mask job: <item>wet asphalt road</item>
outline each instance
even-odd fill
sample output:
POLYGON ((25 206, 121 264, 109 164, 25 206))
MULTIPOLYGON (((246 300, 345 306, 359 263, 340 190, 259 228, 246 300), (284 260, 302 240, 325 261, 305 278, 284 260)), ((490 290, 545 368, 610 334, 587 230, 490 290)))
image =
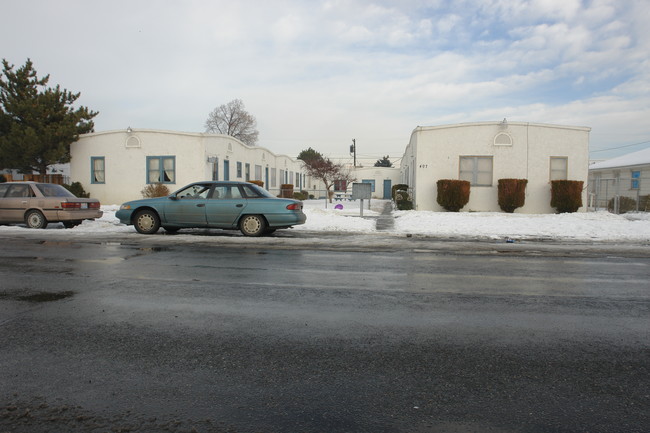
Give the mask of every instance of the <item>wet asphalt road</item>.
POLYGON ((171 237, 128 236, 123 239, 74 241, 58 237, 42 238, 31 236, 3 238, 0 262, 0 432, 159 432, 644 432, 650 427, 650 257, 646 247, 610 250, 531 245, 509 250, 510 246, 416 242, 378 250, 346 243, 346 248, 331 247, 333 240, 311 249, 304 241, 237 245, 211 236, 210 242, 178 243, 171 237))

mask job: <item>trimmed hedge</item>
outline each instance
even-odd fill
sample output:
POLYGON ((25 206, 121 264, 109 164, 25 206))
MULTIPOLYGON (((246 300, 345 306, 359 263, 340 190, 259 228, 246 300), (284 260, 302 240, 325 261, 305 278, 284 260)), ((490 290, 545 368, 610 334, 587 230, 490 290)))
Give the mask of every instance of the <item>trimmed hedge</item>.
POLYGON ((583 181, 563 180, 555 180, 551 182, 551 207, 554 207, 558 213, 572 213, 577 211, 582 205, 582 199, 583 181))
POLYGON ((513 213, 515 209, 523 207, 525 202, 525 192, 527 184, 527 179, 498 179, 498 204, 502 211, 509 213, 513 213))
POLYGON ((442 179, 437 181, 437 203, 448 211, 457 212, 461 209, 468 203, 470 195, 470 181, 447 179, 442 179))
POLYGON ((292 184, 281 184, 280 187, 280 196, 278 197, 285 198, 293 198, 294 192, 294 185, 292 184))
POLYGON ((250 180, 249 183, 252 183, 261 187, 264 187, 264 181, 258 180, 250 180))

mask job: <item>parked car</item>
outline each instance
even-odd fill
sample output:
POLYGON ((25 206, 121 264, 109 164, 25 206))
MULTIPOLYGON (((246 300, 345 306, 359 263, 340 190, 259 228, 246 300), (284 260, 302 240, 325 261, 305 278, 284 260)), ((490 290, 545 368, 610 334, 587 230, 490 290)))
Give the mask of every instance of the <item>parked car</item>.
POLYGON ((183 228, 202 228, 239 229, 245 236, 258 236, 271 233, 278 229, 287 228, 304 223, 306 219, 301 201, 276 197, 257 185, 246 182, 212 181, 191 183, 168 196, 130 201, 122 204, 116 215, 122 224, 133 225, 138 232, 144 234, 152 234, 157 232, 161 226, 168 232, 175 232, 183 228))
POLYGON ((22 223, 31 228, 45 228, 49 223, 62 222, 66 228, 71 228, 82 223, 86 219, 92 220, 101 217, 103 213, 100 209, 100 202, 95 199, 77 197, 61 185, 28 181, 24 182, 12 182, 0 183, 0 224, 22 223))

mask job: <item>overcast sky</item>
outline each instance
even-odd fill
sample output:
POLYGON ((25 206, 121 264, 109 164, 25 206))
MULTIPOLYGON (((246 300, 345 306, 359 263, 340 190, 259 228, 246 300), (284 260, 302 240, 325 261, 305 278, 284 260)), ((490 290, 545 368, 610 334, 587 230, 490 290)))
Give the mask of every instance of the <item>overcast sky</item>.
POLYGON ((389 154, 392 160, 400 159, 414 127, 480 121, 519 121, 592 127, 590 157, 602 159, 650 147, 650 8, 647 0, 410 0, 399 1, 359 0, 301 1, 297 0, 155 1, 24 0, 3 2, 0 32, 0 56, 18 67, 30 57, 39 75, 50 74, 50 83, 81 94, 80 103, 101 113, 95 118, 95 131, 137 128, 203 132, 206 118, 215 107, 238 97, 258 120, 259 144, 277 153, 294 156, 309 146, 331 157, 347 156, 351 139, 356 138, 359 157, 378 158, 389 154))

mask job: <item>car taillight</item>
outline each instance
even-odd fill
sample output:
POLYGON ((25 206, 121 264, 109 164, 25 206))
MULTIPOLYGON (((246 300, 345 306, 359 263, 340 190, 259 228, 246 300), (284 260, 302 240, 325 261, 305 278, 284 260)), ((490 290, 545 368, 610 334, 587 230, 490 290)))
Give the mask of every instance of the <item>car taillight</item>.
POLYGON ((92 209, 99 209, 100 207, 100 202, 90 202, 89 204, 88 202, 88 207, 92 209))
POLYGON ((81 203, 75 202, 61 202, 61 208, 64 209, 80 209, 81 207, 81 203))
POLYGON ((301 210, 302 208, 302 204, 300 203, 293 203, 286 206, 287 211, 288 210, 301 210))

